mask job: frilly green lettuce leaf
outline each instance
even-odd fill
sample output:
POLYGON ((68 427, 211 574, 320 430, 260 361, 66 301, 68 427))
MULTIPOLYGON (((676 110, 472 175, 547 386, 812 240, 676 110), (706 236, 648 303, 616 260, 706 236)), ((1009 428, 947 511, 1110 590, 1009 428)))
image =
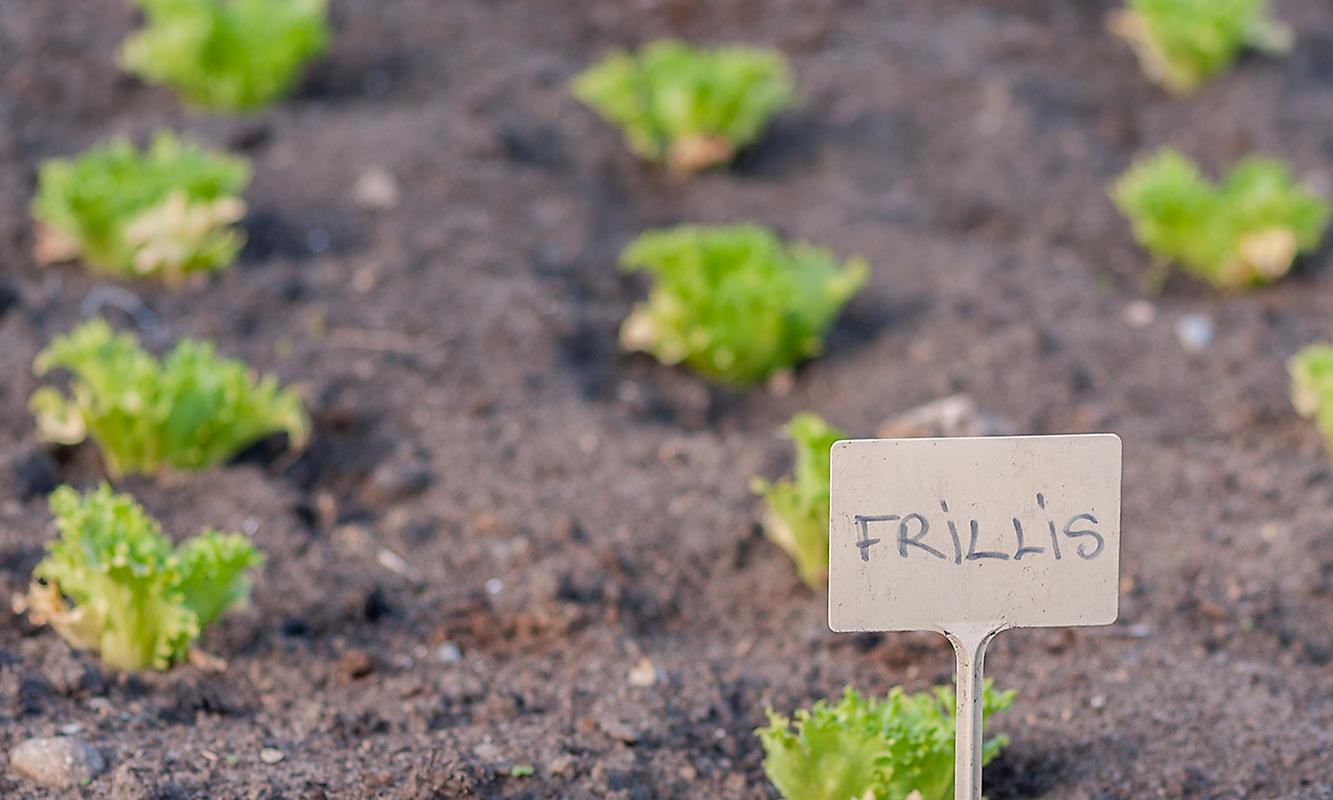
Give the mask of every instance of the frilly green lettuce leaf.
POLYGON ((245 570, 261 562, 260 553, 241 535, 208 532, 174 549, 157 522, 126 494, 116 494, 105 483, 98 490, 82 496, 69 487, 60 487, 49 498, 60 536, 49 545, 48 555, 35 567, 30 592, 16 601, 16 609, 27 612, 34 623, 51 625, 73 648, 94 651, 107 664, 119 670, 167 669, 182 659, 203 628, 246 593, 245 570))
MULTIPOLYGON (((808 710, 798 710, 791 719, 768 710, 769 725, 756 730, 765 751, 764 771, 784 800, 906 800, 916 793, 921 800, 949 800, 953 797, 955 717, 954 692, 941 686, 933 691, 910 695, 895 687, 884 699, 866 698, 849 688, 836 703, 820 700, 808 710)), ((1014 691, 995 692, 987 680, 983 694, 983 717, 1005 709, 1013 702, 1014 691)), ((987 740, 983 746, 983 765, 997 756, 1007 741, 1002 735, 987 740)))
POLYGON ((1218 186, 1214 186, 1187 157, 1166 148, 1130 168, 1111 187, 1112 200, 1131 223, 1137 240, 1160 260, 1178 263, 1196 276, 1220 288, 1233 289, 1269 283, 1288 273, 1298 255, 1316 250, 1330 219, 1330 204, 1293 180, 1285 165, 1273 159, 1252 156, 1241 161, 1218 186))
POLYGON ((862 259, 852 259, 841 266, 827 250, 803 244, 785 245, 774 233, 753 225, 713 226, 685 226, 643 234, 621 253, 621 268, 628 272, 648 272, 656 281, 646 302, 636 305, 621 327, 621 343, 626 349, 647 351, 666 364, 682 363, 708 378, 735 385, 752 384, 822 352, 823 337, 845 302, 864 285, 870 268, 862 259))
POLYGON ((281 389, 273 377, 258 377, 240 361, 218 358, 209 343, 186 339, 161 361, 141 349, 132 334, 116 333, 99 317, 52 341, 37 357, 34 367, 39 376, 59 367, 73 373, 67 398, 48 386, 36 391, 29 403, 37 417, 41 436, 69 445, 81 440, 80 431, 98 443, 110 474, 148 473, 166 469, 202 469, 225 462, 246 447, 271 433, 285 432, 293 449, 303 447, 309 435, 309 422, 299 398, 293 391, 281 389))
POLYGON ((635 54, 617 51, 577 76, 572 87, 575 97, 621 128, 629 149, 645 160, 665 162, 677 171, 695 171, 729 162, 737 152, 756 140, 772 115, 793 103, 793 91, 786 61, 775 51, 739 46, 727 46, 714 49, 696 49, 678 41, 666 40, 650 44, 635 54))
POLYGON ((231 263, 245 241, 243 233, 233 225, 245 215, 245 205, 239 196, 251 178, 246 159, 209 151, 167 133, 159 133, 149 148, 140 152, 128 140, 118 139, 89 150, 74 159, 56 158, 41 165, 32 212, 44 231, 38 241, 38 259, 49 262, 79 258, 92 267, 115 275, 158 277, 175 284, 194 274, 218 271, 231 263))
POLYGON ((1292 37, 1290 29, 1270 16, 1267 0, 1129 0, 1127 7, 1111 16, 1110 29, 1132 46, 1147 77, 1169 90, 1178 93, 1189 93, 1227 68, 1246 46, 1278 55, 1290 49, 1292 37))
POLYGON ((812 413, 795 415, 783 429, 795 448, 794 476, 771 484, 757 477, 752 482, 752 490, 763 496, 767 505, 764 524, 765 534, 792 559, 802 580, 813 589, 823 585, 827 577, 829 540, 830 449, 835 441, 846 438, 846 434, 812 413))
POLYGON ((331 35, 325 0, 135 0, 146 16, 146 26, 125 40, 118 57, 123 68, 150 83, 169 85, 193 105, 229 111, 248 110, 266 106, 292 90, 305 63, 325 51, 331 35))

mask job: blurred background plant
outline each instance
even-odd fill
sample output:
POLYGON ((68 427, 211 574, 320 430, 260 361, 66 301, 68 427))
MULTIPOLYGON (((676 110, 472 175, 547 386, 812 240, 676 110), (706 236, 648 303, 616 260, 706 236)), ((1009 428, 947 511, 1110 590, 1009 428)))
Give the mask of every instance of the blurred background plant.
POLYGON ((840 265, 829 251, 803 243, 786 245, 773 232, 755 225, 707 226, 688 225, 642 234, 621 253, 620 264, 625 272, 646 272, 655 279, 647 300, 634 308, 621 326, 620 339, 625 349, 649 352, 665 365, 683 364, 714 381, 743 386, 757 382, 822 352, 824 335, 845 302, 864 285, 870 270, 865 261, 855 257, 840 265))
POLYGON ((246 111, 266 106, 289 92, 296 83, 304 63, 324 52, 332 35, 327 18, 326 0, 134 0, 147 18, 145 27, 125 40, 119 55, 121 67, 150 83, 170 86, 192 105, 224 111, 246 111))
POLYGON ((678 41, 666 40, 651 43, 636 53, 617 51, 578 75, 572 85, 573 94, 608 121, 620 127, 629 148, 642 159, 666 164, 675 171, 693 172, 729 163, 739 151, 756 141, 772 116, 793 103, 793 91, 787 63, 777 51, 734 45, 709 49, 695 48, 678 41))
POLYGON ((74 159, 50 159, 41 165, 32 213, 40 225, 34 253, 39 262, 50 263, 80 259, 95 268, 112 274, 160 278, 176 285, 193 275, 218 271, 231 264, 246 239, 234 224, 244 217, 246 206, 239 196, 250 181, 250 167, 246 159, 208 150, 168 132, 159 132, 149 147, 140 152, 128 139, 120 139, 92 148, 74 159))

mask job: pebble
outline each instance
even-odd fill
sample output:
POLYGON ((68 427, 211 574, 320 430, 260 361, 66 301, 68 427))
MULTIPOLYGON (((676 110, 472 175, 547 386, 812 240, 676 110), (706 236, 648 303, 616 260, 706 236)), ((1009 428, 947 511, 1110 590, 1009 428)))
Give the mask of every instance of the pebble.
POLYGON ((568 754, 561 754, 550 761, 546 766, 546 772, 554 776, 561 777, 566 777, 573 773, 575 764, 575 760, 573 756, 568 754))
POLYGON ((626 723, 617 720, 609 719, 604 719, 599 722, 599 726, 605 734, 613 738, 626 744, 636 744, 640 738, 638 732, 626 723))
POLYGON ((473 754, 478 758, 484 761, 494 761, 499 759, 502 753, 501 748, 493 743, 484 742, 473 747, 473 754))
POLYGON ((284 752, 275 748, 270 747, 266 747, 261 749, 259 756, 261 762, 268 765, 274 765, 284 760, 285 756, 284 752))
POLYGON ((313 254, 321 254, 327 251, 331 245, 331 237, 327 230, 317 227, 308 231, 305 238, 307 249, 313 254))
POLYGON ((651 660, 645 656, 628 672, 628 682, 631 687, 646 688, 654 686, 658 682, 659 676, 656 668, 651 660))
POLYGON ((429 486, 431 479, 430 471, 418 461, 410 457, 392 458, 382 463, 373 471, 365 492, 366 499, 372 503, 386 505, 420 493, 429 486))
POLYGON ((400 197, 398 182, 391 172, 381 167, 372 167, 360 175, 353 187, 352 196, 355 203, 363 209, 379 211, 392 209, 398 205, 400 197))
POLYGON ((1208 316, 1201 314, 1188 314, 1181 317, 1177 322, 1175 328, 1176 335, 1181 345, 1188 353, 1199 353, 1206 349, 1211 343, 1214 333, 1214 327, 1212 321, 1208 316))
POLYGON ((438 647, 436 653, 438 659, 444 663, 449 664, 457 663, 462 660, 462 654, 458 645, 452 642, 446 642, 438 647))
POLYGON ((341 681, 348 682, 362 678, 370 674, 374 669, 374 663, 371 657, 366 651, 359 649, 352 649, 343 653, 336 664, 336 671, 341 681))
POLYGON ((100 753, 86 741, 72 737, 38 737, 25 740, 14 747, 10 753, 10 767, 19 775, 41 785, 60 788, 82 785, 90 781, 106 769, 106 762, 100 753))
POLYGON ((982 410, 973 398, 966 394, 957 394, 932 401, 915 407, 888 419, 877 428, 876 435, 881 438, 981 436, 1008 435, 1016 432, 1016 426, 1009 420, 982 410))
POLYGON ((1145 328, 1151 325, 1156 319, 1156 308, 1151 302, 1144 300, 1136 300, 1126 304, 1121 315, 1125 323, 1133 328, 1145 328))

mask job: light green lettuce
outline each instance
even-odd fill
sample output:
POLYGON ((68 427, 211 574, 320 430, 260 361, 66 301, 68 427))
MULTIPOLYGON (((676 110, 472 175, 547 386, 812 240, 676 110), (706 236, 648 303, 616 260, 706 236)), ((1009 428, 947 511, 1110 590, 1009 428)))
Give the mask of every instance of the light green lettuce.
POLYGON ((1177 262, 1194 275, 1218 287, 1232 289, 1268 283, 1288 274, 1297 255, 1317 249, 1330 218, 1330 204, 1294 181, 1283 162, 1259 157, 1244 158, 1218 186, 1214 186, 1188 158, 1168 148, 1136 164, 1114 183, 1110 193, 1117 207, 1131 222, 1137 241, 1162 261, 1177 262))
MULTIPOLYGON (((931 692, 908 694, 895 686, 884 699, 864 697, 848 687, 838 702, 817 701, 810 710, 797 710, 793 720, 768 710, 769 725, 756 730, 765 751, 763 767, 770 781, 785 800, 950 800, 954 795, 955 700, 952 688, 938 687, 931 692)), ((987 680, 983 696, 983 718, 1006 708, 1013 702, 1014 691, 994 692, 987 680)), ((996 736, 983 743, 982 764, 990 762, 1008 742, 1006 736, 996 736)))
POLYGON ((763 496, 767 505, 764 523, 765 534, 792 559, 802 580, 813 588, 821 587, 827 578, 829 551, 830 453, 833 443, 847 436, 815 414, 803 413, 792 417, 783 430, 792 441, 795 452, 794 477, 771 484, 757 477, 752 480, 752 490, 763 496))
POLYGON ((1319 342, 1305 347, 1288 360, 1288 369, 1291 379, 1291 397, 1294 407, 1300 415, 1314 420, 1325 441, 1330 453, 1333 453, 1333 343, 1319 342))
POLYGON ((1110 29, 1131 44, 1147 77, 1169 90, 1178 93, 1190 92, 1228 67, 1246 46, 1274 54, 1284 53, 1290 49, 1292 34, 1289 28, 1271 17, 1267 0, 1129 0, 1126 8, 1113 14, 1110 20, 1110 29))
POLYGON ((325 0, 135 0, 146 17, 146 26, 126 39, 118 57, 123 68, 150 83, 169 85, 193 105, 228 111, 249 110, 268 105, 292 90, 306 61, 324 52, 331 36, 325 0))
POLYGON ((162 361, 141 349, 134 335, 114 332, 101 318, 95 318, 51 342, 36 358, 35 368, 39 376, 59 367, 72 373, 68 397, 53 387, 41 387, 29 400, 41 436, 48 441, 73 445, 89 437, 98 443, 110 474, 149 473, 165 469, 203 469, 226 461, 246 447, 271 433, 286 432, 291 446, 300 449, 308 438, 309 422, 299 398, 293 391, 280 389, 274 377, 259 378, 240 361, 218 358, 211 343, 184 339, 162 361))
POLYGON ((690 172, 728 163, 738 151, 755 141, 773 115, 793 103, 793 91, 786 61, 775 51, 739 45, 700 50, 677 41, 663 40, 648 45, 637 53, 615 52, 577 76, 572 85, 574 96, 594 109, 608 121, 620 127, 630 150, 645 160, 667 163, 673 169, 690 172))
POLYGON ((247 160, 207 150, 162 131, 142 153, 127 140, 118 139, 92 149, 73 159, 58 158, 47 161, 40 167, 37 194, 32 205, 33 216, 40 224, 36 258, 45 263, 78 259, 102 271, 120 275, 157 277, 176 284, 193 274, 218 271, 231 263, 246 239, 235 225, 245 214, 245 204, 239 197, 251 178, 247 160))
POLYGON ((623 323, 620 336, 624 348, 649 352, 664 364, 683 364, 711 379, 735 385, 752 384, 822 352, 823 337, 844 303, 864 285, 870 268, 862 259, 852 259, 841 266, 829 251, 804 244, 786 245, 772 232, 754 225, 714 226, 685 226, 642 234, 621 253, 621 268, 627 272, 648 272, 656 281, 646 302, 637 305, 623 323))
POLYGON ((247 571, 263 562, 260 552, 241 534, 208 530, 174 548, 155 520, 127 494, 115 494, 106 484, 85 496, 66 486, 56 489, 49 501, 60 534, 34 569, 31 590, 16 603, 37 624, 50 624, 73 648, 93 651, 107 664, 119 670, 167 669, 182 660, 203 629, 228 607, 245 598, 249 587, 247 571))

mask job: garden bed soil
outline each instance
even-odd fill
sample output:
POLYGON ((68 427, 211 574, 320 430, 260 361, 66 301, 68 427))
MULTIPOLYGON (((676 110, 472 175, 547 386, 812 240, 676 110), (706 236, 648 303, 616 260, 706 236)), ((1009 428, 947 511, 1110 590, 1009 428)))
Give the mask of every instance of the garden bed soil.
MULTIPOLYGON (((249 531, 268 556, 248 606, 208 632, 201 644, 229 666, 120 677, 16 617, 0 618, 0 752, 28 737, 76 731, 105 754, 110 769, 77 794, 88 797, 452 797, 771 798, 753 731, 769 706, 786 711, 854 685, 867 692, 948 682, 953 658, 942 636, 830 634, 823 593, 803 589, 787 559, 760 536, 749 477, 784 473, 790 449, 774 432, 796 410, 815 410, 857 434, 914 405, 963 390, 1028 433, 1115 431, 1125 439, 1121 622, 1108 628, 1006 632, 991 645, 987 673, 1021 695, 989 728, 1012 742, 985 774, 989 798, 1333 798, 1333 466, 1312 425, 1290 410, 1283 360, 1304 343, 1333 335, 1333 250, 1326 246, 1280 286, 1227 296, 1175 277, 1155 296, 1142 288, 1151 267, 1104 192, 1137 151, 1173 143, 1214 171, 1253 150, 1279 154, 1326 191, 1333 183, 1333 7, 1322 0, 1283 0, 1276 9, 1299 32, 1296 52, 1282 61, 1250 56, 1192 97, 1172 97, 1146 84, 1128 49, 1102 29, 1109 2, 611 2, 333 1, 337 39, 292 100, 250 118, 197 115, 113 68, 114 48, 137 23, 124 0, 10 4, 0 15, 0 581, 0 597, 22 590, 52 531, 43 496, 57 480, 90 488, 103 475, 94 447, 53 451, 37 443, 26 407, 34 353, 94 307, 128 327, 132 311, 155 348, 192 334, 300 386, 316 420, 313 445, 295 458, 270 441, 211 473, 119 481, 180 536, 206 525, 249 531), (792 386, 733 392, 616 349, 616 326, 645 288, 614 270, 617 251, 642 229, 681 222, 753 220, 871 261, 875 272, 830 336, 826 356, 799 369, 792 386), (101 279, 76 266, 37 267, 28 210, 38 164, 118 133, 143 138, 165 124, 254 159, 247 249, 226 275, 182 291, 101 279), (775 44, 789 56, 804 100, 730 170, 682 180, 635 163, 614 132, 568 96, 569 77, 609 48, 666 35, 775 44), (375 168, 396 175, 401 195, 392 210, 364 208, 352 187, 375 168), (1191 314, 1211 322, 1211 341, 1191 353, 1175 330, 1191 314), (627 676, 646 657, 660 682, 636 687, 627 676)), ((24 781, 0 768, 0 796, 59 797, 24 781)))

